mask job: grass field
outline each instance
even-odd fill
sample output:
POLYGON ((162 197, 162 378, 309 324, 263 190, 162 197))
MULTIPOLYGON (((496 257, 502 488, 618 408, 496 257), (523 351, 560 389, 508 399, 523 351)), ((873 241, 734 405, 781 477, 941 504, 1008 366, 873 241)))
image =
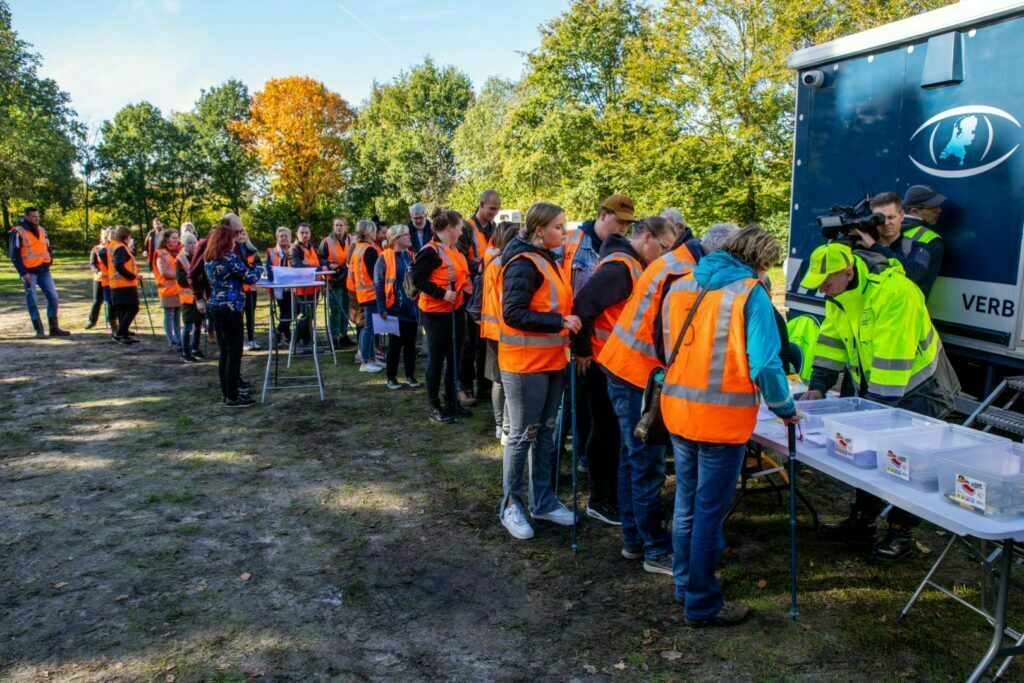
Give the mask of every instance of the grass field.
MULTIPOLYGON (((728 522, 722 577, 728 597, 748 601, 757 612, 749 623, 731 630, 697 631, 685 628, 668 577, 651 575, 620 557, 617 529, 583 521, 578 554, 569 549, 569 530, 540 523, 533 541, 512 541, 497 521, 502 458, 484 405, 457 427, 427 422, 423 390, 388 392, 382 376, 357 373, 350 351, 326 368, 327 400, 321 403, 312 394, 274 393, 268 405, 236 413, 221 409, 213 363, 184 367, 159 339, 126 349, 101 334, 82 332, 90 279, 83 259, 60 259, 56 271, 71 339, 35 341, 9 268, 0 273, 0 593, 0 680, 13 681, 622 680, 852 681, 963 680, 986 647, 991 634, 984 621, 935 591, 928 591, 905 621, 896 615, 946 539, 927 524, 918 532, 922 550, 895 567, 871 565, 851 549, 823 544, 800 519, 801 615, 795 622, 788 617, 788 510, 770 495, 748 499, 728 522)), ((826 519, 841 515, 852 493, 820 474, 807 472, 799 482, 826 519)), ((957 554, 942 575, 964 596, 976 595, 978 569, 957 554)), ((256 382, 266 356, 248 354, 242 371, 256 382)), ((1013 666, 1009 677, 1021 681, 1021 666, 1013 666)), ((664 488, 670 503, 673 479, 664 488)))

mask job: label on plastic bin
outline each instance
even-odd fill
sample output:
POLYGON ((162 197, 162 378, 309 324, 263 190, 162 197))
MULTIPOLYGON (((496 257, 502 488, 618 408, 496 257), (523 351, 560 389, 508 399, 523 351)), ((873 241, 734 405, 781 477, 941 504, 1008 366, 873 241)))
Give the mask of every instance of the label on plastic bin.
POLYGON ((836 431, 835 438, 835 451, 836 455, 852 460, 854 457, 853 442, 852 438, 847 437, 836 431))
POLYGON ((986 505, 986 484, 984 481, 973 479, 965 475, 957 473, 955 486, 953 494, 953 499, 960 503, 984 512, 986 505))
POLYGON ((899 455, 890 450, 888 450, 885 462, 885 472, 890 475, 897 477, 906 481, 910 481, 909 466, 909 458, 903 455, 899 455))

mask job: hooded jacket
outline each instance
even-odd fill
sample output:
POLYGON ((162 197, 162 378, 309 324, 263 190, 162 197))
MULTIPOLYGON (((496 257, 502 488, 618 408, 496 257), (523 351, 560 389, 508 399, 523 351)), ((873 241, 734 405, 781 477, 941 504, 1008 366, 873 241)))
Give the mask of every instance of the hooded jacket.
POLYGON ((558 265, 551 251, 537 247, 517 237, 506 246, 502 254, 502 263, 509 264, 503 268, 502 279, 502 316, 506 324, 514 328, 530 332, 540 332, 553 333, 561 331, 563 319, 559 313, 534 311, 529 308, 531 300, 544 281, 544 276, 528 258, 512 259, 519 254, 529 252, 537 253, 550 262, 557 272, 558 265))

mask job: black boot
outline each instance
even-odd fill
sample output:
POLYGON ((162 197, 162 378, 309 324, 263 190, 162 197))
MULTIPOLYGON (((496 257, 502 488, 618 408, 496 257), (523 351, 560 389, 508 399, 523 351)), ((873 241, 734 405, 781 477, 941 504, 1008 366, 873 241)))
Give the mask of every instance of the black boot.
POLYGON ((32 319, 32 324, 35 331, 35 338, 45 338, 46 336, 41 320, 37 319, 32 319))
POLYGON ((48 318, 50 334, 51 337, 65 336, 69 336, 72 334, 68 331, 60 328, 57 317, 48 318))
POLYGON ((874 516, 867 517, 852 505, 850 514, 844 519, 836 523, 822 525, 820 532, 822 538, 830 541, 853 542, 866 542, 875 540, 876 530, 874 516))
POLYGON ((914 543, 910 529, 894 524, 890 524, 883 539, 872 546, 869 554, 872 559, 893 562, 903 559, 913 551, 914 543))
POLYGON ((97 322, 98 321, 94 320, 90 319, 84 327, 84 329, 88 330, 92 329, 96 326, 97 322))

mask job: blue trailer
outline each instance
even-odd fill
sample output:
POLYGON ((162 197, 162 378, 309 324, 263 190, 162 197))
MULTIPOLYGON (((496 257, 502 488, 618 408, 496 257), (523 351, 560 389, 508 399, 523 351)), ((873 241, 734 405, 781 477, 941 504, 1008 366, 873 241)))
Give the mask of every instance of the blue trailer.
POLYGON ((837 204, 853 204, 865 194, 891 190, 903 196, 909 186, 924 183, 947 197, 936 230, 946 241, 941 273, 928 299, 929 309, 968 396, 983 398, 1003 375, 1021 374, 1024 367, 1024 287, 1022 251, 1024 213, 1024 0, 975 0, 961 3, 793 53, 787 63, 798 75, 786 300, 791 314, 824 315, 823 298, 799 287, 811 251, 824 241, 815 219, 837 204))

